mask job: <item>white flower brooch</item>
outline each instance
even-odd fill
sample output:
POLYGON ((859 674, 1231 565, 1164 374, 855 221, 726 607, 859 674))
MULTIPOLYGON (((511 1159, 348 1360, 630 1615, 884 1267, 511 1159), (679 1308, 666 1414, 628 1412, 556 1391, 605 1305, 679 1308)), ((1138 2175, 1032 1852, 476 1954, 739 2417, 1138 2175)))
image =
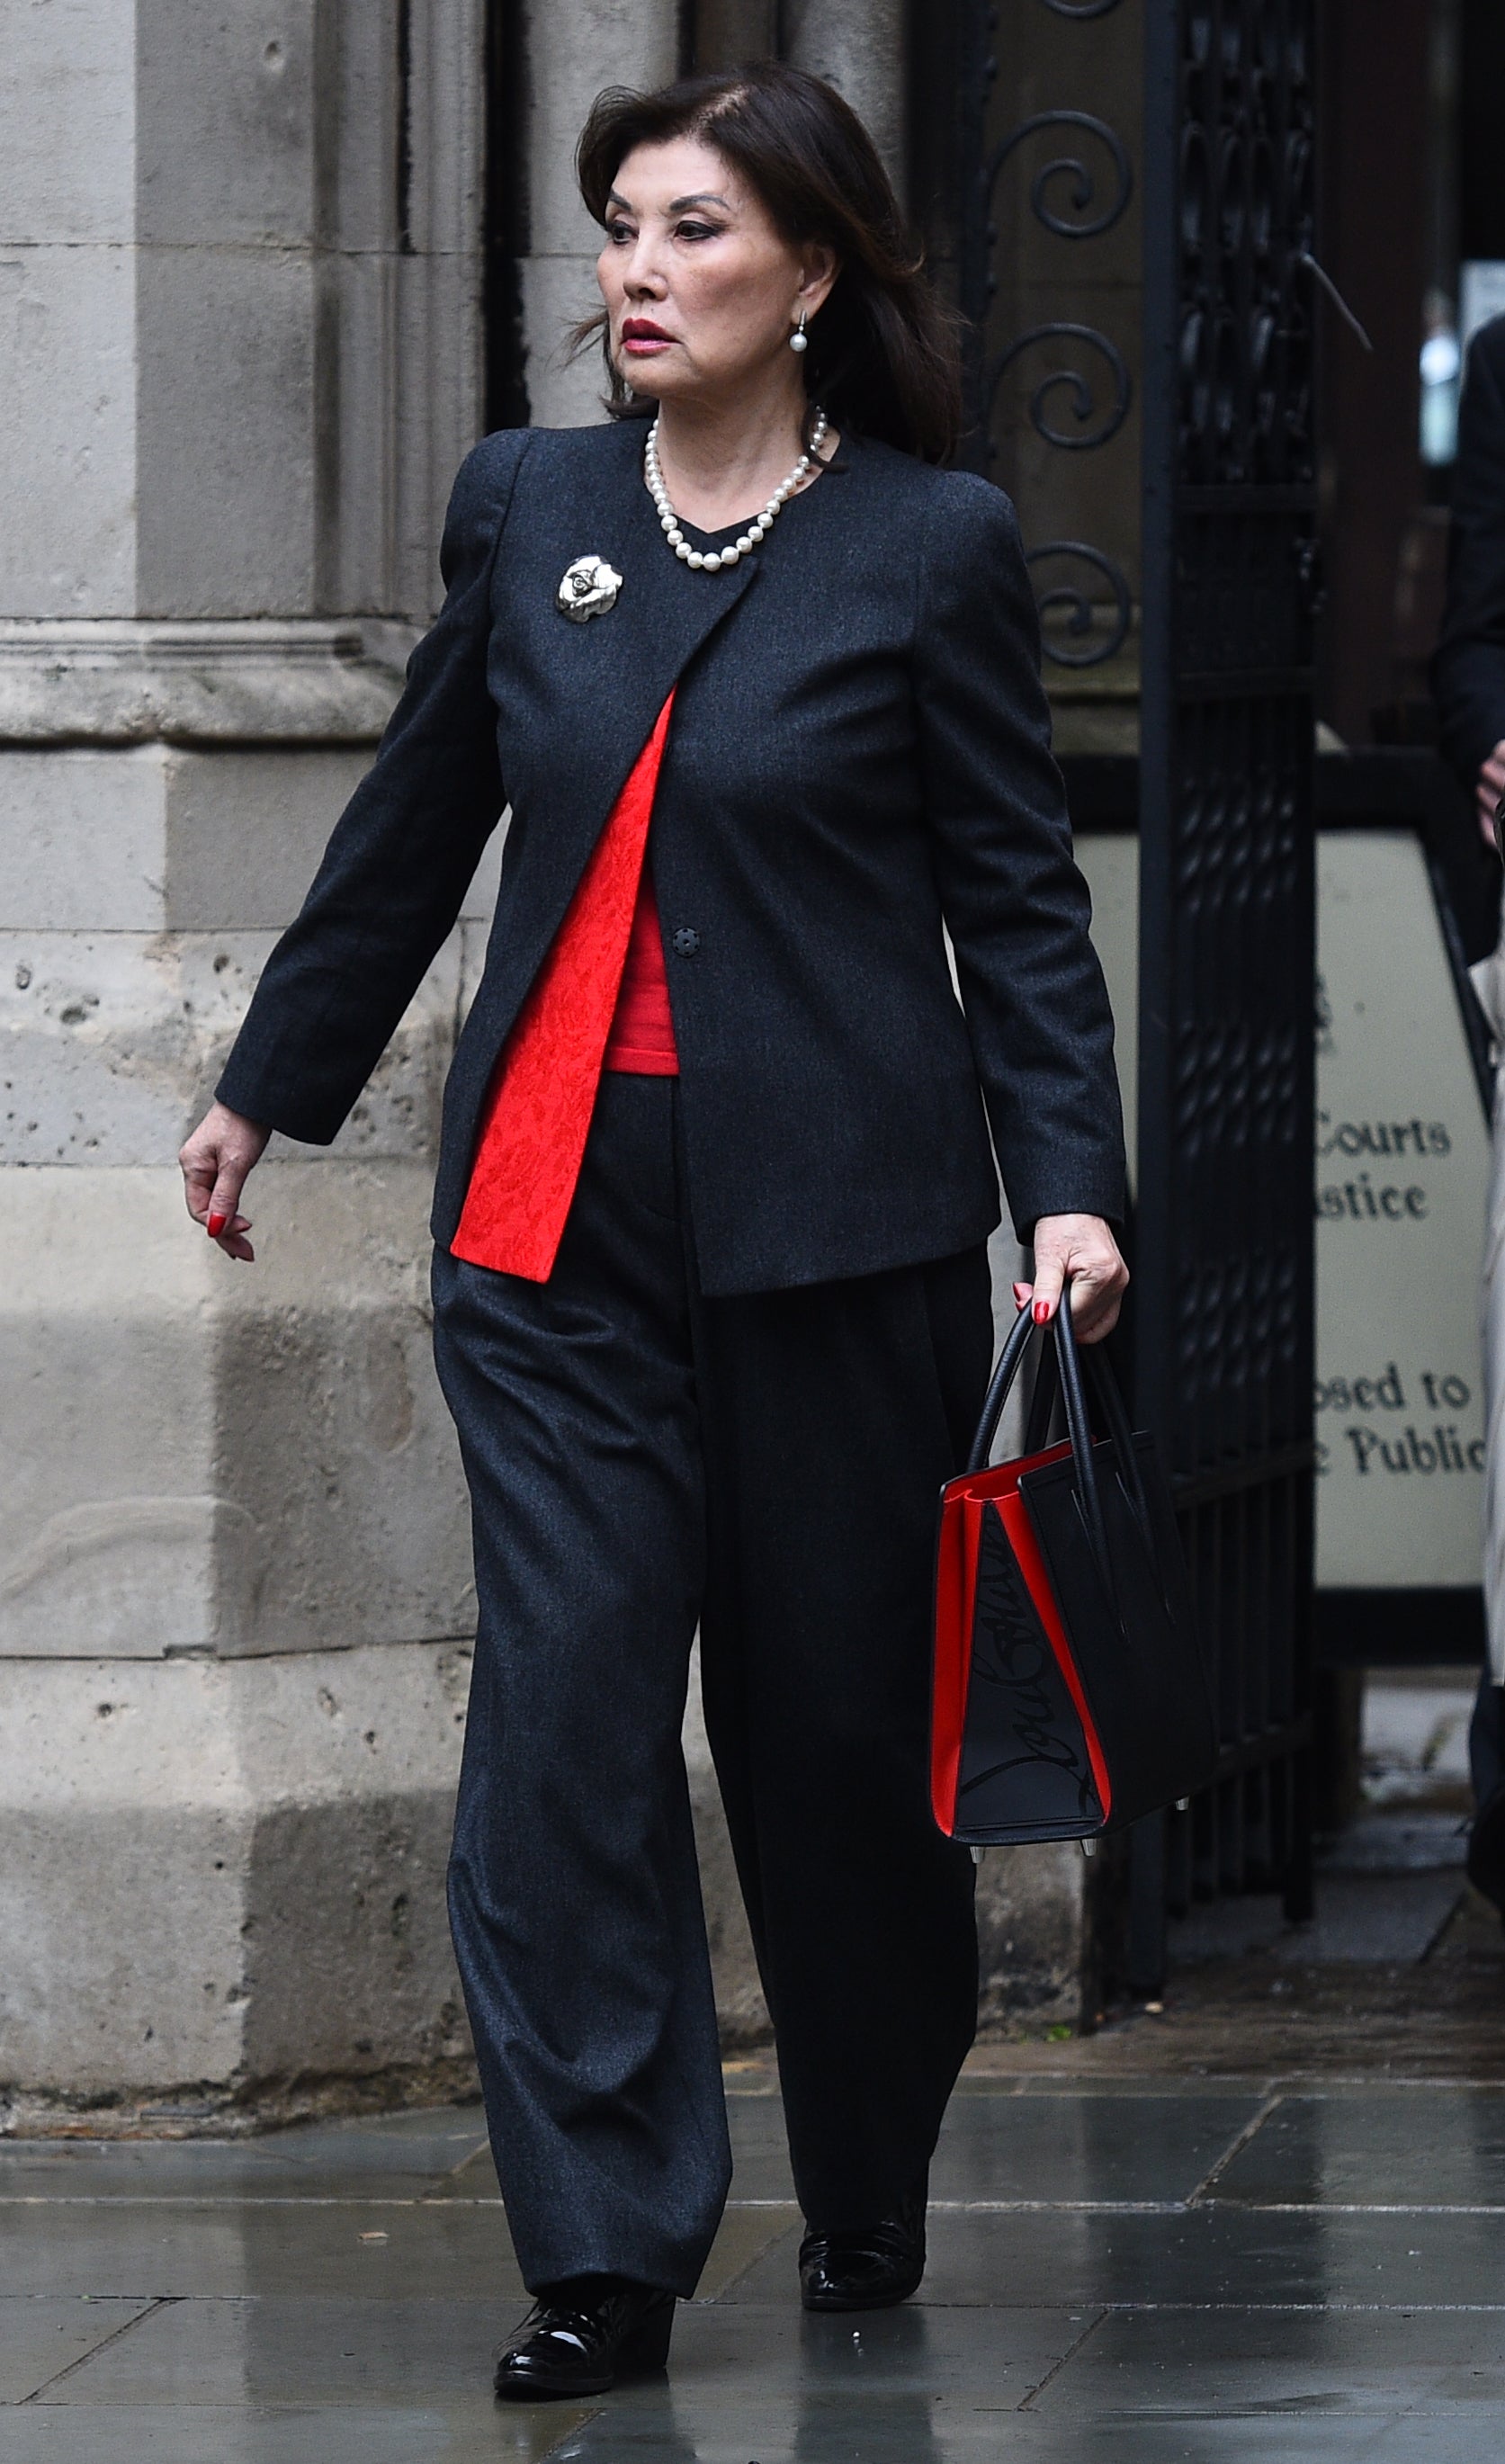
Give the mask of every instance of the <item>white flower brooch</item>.
POLYGON ((558 588, 556 604, 560 611, 572 622, 582 624, 613 608, 622 584, 622 577, 603 559, 594 555, 584 555, 568 565, 558 588))

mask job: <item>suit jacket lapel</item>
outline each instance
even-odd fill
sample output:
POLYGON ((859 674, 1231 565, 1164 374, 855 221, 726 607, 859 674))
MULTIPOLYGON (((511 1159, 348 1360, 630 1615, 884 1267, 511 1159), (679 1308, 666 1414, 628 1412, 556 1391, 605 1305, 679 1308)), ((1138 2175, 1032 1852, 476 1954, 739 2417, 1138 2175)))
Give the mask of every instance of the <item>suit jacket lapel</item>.
POLYGON ((550 795, 549 831, 568 843, 572 871, 578 872, 652 732, 663 704, 697 653, 755 581, 756 556, 716 575, 688 569, 667 547, 653 504, 640 478, 641 429, 635 421, 617 430, 611 441, 618 453, 603 459, 599 493, 554 485, 539 492, 547 504, 529 556, 529 631, 537 659, 539 687, 554 727, 570 732, 572 743, 552 745, 541 769, 555 782, 569 778, 567 811, 550 795), (558 611, 554 595, 568 564, 586 554, 604 558, 623 577, 615 605, 579 625, 558 611))

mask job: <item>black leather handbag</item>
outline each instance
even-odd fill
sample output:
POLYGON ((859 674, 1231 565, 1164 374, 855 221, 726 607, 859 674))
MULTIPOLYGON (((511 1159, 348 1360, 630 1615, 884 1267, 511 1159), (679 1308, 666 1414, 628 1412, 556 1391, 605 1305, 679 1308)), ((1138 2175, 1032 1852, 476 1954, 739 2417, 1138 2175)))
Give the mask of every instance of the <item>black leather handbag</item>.
POLYGON ((973 1846, 1098 1836, 1206 1787, 1215 1771, 1216 1734, 1202 1651, 1165 1473, 1153 1438, 1132 1433, 1113 1374, 1098 1346, 1091 1351, 1091 1378, 1101 1435, 1095 1435, 1067 1294, 1043 1345, 1024 1457, 989 1467, 987 1459, 999 1419, 1035 1331, 1028 1305, 1008 1335, 994 1372, 967 1469, 942 1490, 938 1539, 932 1733, 932 1798, 936 1820, 948 1836, 973 1846), (1045 1443, 1057 1380, 1065 1410, 1066 1441, 1045 1443))

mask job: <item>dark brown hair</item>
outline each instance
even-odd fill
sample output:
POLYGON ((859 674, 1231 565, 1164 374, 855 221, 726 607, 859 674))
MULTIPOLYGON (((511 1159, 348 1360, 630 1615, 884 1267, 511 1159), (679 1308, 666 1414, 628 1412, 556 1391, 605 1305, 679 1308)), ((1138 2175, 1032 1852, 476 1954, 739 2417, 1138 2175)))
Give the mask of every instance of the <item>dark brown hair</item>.
MULTIPOLYGON (((761 61, 735 73, 695 76, 650 94, 615 87, 599 95, 582 133, 575 161, 581 192, 592 218, 605 225, 612 185, 625 159, 634 148, 690 137, 711 145, 743 176, 786 241, 796 247, 822 242, 835 252, 841 271, 810 328, 802 368, 808 392, 839 429, 884 441, 934 463, 948 457, 962 425, 958 321, 932 294, 874 142, 851 106, 826 82, 792 67, 761 61)), ((608 408, 620 418, 653 407, 635 395, 611 363, 604 313, 576 329, 577 349, 600 334, 609 375, 608 408)))

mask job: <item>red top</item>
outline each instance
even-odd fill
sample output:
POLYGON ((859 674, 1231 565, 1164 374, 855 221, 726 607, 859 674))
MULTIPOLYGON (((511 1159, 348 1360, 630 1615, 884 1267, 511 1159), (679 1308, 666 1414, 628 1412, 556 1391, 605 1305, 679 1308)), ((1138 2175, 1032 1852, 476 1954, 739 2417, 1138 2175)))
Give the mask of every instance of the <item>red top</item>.
POLYGON ((649 824, 674 698, 672 693, 601 833, 553 942, 527 994, 494 1072, 464 1206, 451 1250, 459 1259, 537 1282, 548 1281, 571 1204, 609 1042, 624 1050, 630 1023, 633 1049, 653 1050, 654 1061, 612 1064, 664 1071, 676 1069, 655 909, 643 876, 649 824), (624 983, 631 944, 637 961, 624 983))
POLYGON ((677 1075, 678 1066, 659 919, 651 878, 646 865, 641 875, 620 990, 604 1058, 606 1070, 656 1075, 677 1075))

